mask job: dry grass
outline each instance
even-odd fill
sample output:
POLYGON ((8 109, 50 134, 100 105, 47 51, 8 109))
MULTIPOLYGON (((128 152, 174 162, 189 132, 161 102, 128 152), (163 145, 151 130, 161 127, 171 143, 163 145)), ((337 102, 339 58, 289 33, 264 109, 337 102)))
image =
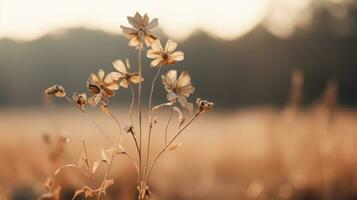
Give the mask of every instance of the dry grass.
MULTIPOLYGON (((285 199, 352 199, 356 197, 357 181, 356 163, 357 143, 357 113, 347 109, 338 109, 332 113, 327 110, 314 108, 303 111, 286 110, 282 111, 269 108, 242 111, 234 113, 218 112, 203 117, 194 124, 184 137, 179 138, 184 147, 169 153, 173 156, 164 156, 153 172, 155 174, 150 180, 154 194, 153 199, 285 199)), ((42 192, 42 183, 57 167, 63 164, 76 162, 82 151, 80 138, 87 138, 89 159, 93 161, 99 158, 100 144, 111 146, 104 138, 100 136, 94 126, 79 113, 68 110, 58 110, 51 112, 39 112, 35 109, 25 111, 3 110, 0 115, 2 137, 0 148, 0 199, 16 198, 20 200, 19 195, 29 196, 29 200, 42 192), (48 150, 41 140, 41 134, 46 132, 53 134, 57 133, 71 138, 71 142, 67 145, 61 159, 56 164, 48 160, 48 150)), ((110 176, 114 177, 116 184, 108 191, 114 199, 135 199, 136 192, 135 171, 125 157, 114 161, 110 176)), ((84 185, 88 182, 87 178, 74 170, 69 170, 56 177, 55 181, 63 186, 62 196, 70 199, 74 189, 84 185)), ((115 125, 102 114, 94 114, 93 118, 102 123, 112 138, 119 141, 119 135, 115 125)), ((162 143, 163 121, 153 133, 155 146, 162 143)), ((91 184, 100 184, 105 169, 100 169, 91 184)), ((134 153, 135 147, 128 143, 129 151, 134 153)), ((112 110, 119 112, 120 108, 112 110)))

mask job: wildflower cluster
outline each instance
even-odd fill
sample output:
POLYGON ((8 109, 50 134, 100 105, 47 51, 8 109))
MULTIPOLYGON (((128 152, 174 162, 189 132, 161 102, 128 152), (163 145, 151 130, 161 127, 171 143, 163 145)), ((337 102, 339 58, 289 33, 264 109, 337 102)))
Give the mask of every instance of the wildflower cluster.
MULTIPOLYGON (((89 177, 93 175, 101 162, 105 162, 109 171, 113 158, 117 155, 122 155, 126 156, 130 159, 137 170, 138 174, 138 200, 149 199, 151 192, 148 185, 148 179, 153 168, 159 158, 166 152, 178 148, 182 143, 176 143, 177 137, 200 115, 210 110, 214 104, 206 100, 197 99, 196 104, 191 103, 188 99, 196 89, 192 86, 191 77, 187 71, 183 71, 179 74, 177 70, 169 70, 165 73, 161 75, 162 68, 179 62, 184 59, 184 53, 181 51, 176 51, 178 44, 170 39, 166 43, 164 49, 159 39, 151 31, 158 26, 158 19, 156 18, 151 21, 147 14, 143 16, 137 13, 132 17, 128 17, 128 21, 131 27, 121 26, 125 36, 130 39, 129 46, 133 46, 138 53, 138 65, 135 72, 131 66, 129 59, 122 60, 118 59, 112 62, 114 70, 106 74, 103 69, 99 69, 98 74, 92 73, 87 80, 87 85, 90 97, 87 98, 87 94, 75 92, 71 98, 67 97, 65 90, 62 86, 56 85, 46 89, 45 93, 50 96, 64 97, 71 102, 85 114, 87 103, 93 107, 100 105, 101 109, 117 123, 120 133, 128 133, 135 143, 138 156, 138 163, 136 163, 122 145, 122 141, 125 135, 122 134, 119 143, 112 140, 100 127, 93 119, 92 121, 102 134, 112 143, 112 147, 102 150, 102 160, 96 162, 92 164, 88 162, 87 155, 83 155, 80 159, 79 165, 70 164, 62 167, 56 171, 57 175, 63 168, 70 167, 74 167, 78 168, 89 177), (148 139, 144 141, 142 126, 142 86, 144 79, 142 72, 142 52, 147 46, 146 56, 152 60, 150 64, 151 68, 156 71, 156 77, 152 80, 149 101, 149 120, 148 135, 148 139), (110 100, 120 88, 124 89, 131 88, 132 99, 129 114, 131 121, 129 124, 123 125, 115 116, 109 107, 110 100), (170 113, 165 128, 165 142, 159 151, 151 159, 151 136, 153 127, 158 121, 153 112, 168 106, 170 113), (152 107, 152 100, 156 79, 161 76, 163 87, 167 94, 167 100, 163 103, 152 107), (172 138, 168 138, 168 129, 172 116, 173 111, 178 113, 179 128, 172 138), (132 112, 136 101, 138 113, 138 123, 134 124, 132 117, 132 112), (190 120, 187 121, 181 109, 188 110, 190 114, 190 120)), ((113 180, 105 178, 102 184, 98 189, 92 189, 86 186, 75 192, 75 197, 83 194, 87 197, 98 197, 105 196, 105 189, 113 183, 113 180)), ((85 153, 85 143, 83 143, 85 153)))

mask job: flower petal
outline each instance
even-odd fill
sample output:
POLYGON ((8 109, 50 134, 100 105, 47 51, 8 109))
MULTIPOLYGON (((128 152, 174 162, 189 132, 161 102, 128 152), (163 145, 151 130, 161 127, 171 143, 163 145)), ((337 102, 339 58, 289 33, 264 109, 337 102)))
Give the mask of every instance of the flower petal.
POLYGON ((138 75, 134 75, 129 78, 129 81, 134 84, 136 84, 140 82, 143 82, 144 80, 144 78, 143 77, 139 78, 141 77, 137 74, 138 75))
POLYGON ((161 43, 159 39, 158 39, 154 41, 153 41, 151 45, 151 47, 153 50, 163 52, 163 49, 161 43))
POLYGON ((118 90, 119 89, 119 85, 117 84, 115 83, 117 82, 113 82, 105 86, 107 88, 105 89, 112 90, 118 90))
POLYGON ((176 99, 177 97, 177 95, 175 93, 171 91, 171 92, 168 93, 167 96, 168 101, 172 101, 176 99))
POLYGON ((135 37, 136 34, 137 36, 138 31, 132 28, 126 27, 122 25, 120 27, 123 31, 123 33, 127 38, 132 39, 130 38, 135 37))
POLYGON ((191 85, 191 78, 187 71, 183 71, 180 75, 178 79, 177 80, 176 84, 176 88, 179 88, 177 89, 185 87, 189 85, 191 85))
POLYGON ((117 72, 111 72, 107 75, 106 80, 109 76, 110 79, 114 81, 118 81, 123 75, 121 73, 117 72))
POLYGON ((151 62, 151 67, 156 67, 160 64, 162 63, 163 59, 164 58, 160 57, 156 59, 151 62))
POLYGON ((184 58, 184 53, 181 51, 176 51, 174 52, 170 54, 169 53, 169 58, 175 61, 182 61, 184 58))
POLYGON ((97 95, 93 95, 93 96, 89 98, 87 102, 93 107, 94 107, 101 101, 102 97, 100 94, 95 94, 97 95))
POLYGON ((165 48, 165 52, 168 53, 168 54, 173 52, 177 47, 177 43, 173 41, 170 39, 166 42, 165 48))
POLYGON ((167 90, 171 90, 175 87, 177 76, 177 71, 175 70, 170 70, 164 75, 166 76, 162 76, 162 81, 164 85, 167 90))
POLYGON ((122 79, 119 84, 120 84, 121 87, 128 88, 129 83, 127 79, 122 79))
POLYGON ((132 38, 129 43, 129 46, 138 47, 140 43, 139 37, 137 36, 136 36, 132 38))
POLYGON ((139 29, 140 27, 140 23, 139 25, 135 19, 136 14, 134 17, 129 16, 127 17, 129 24, 131 24, 134 28, 139 29))
POLYGON ((105 74, 104 70, 103 69, 99 69, 98 74, 99 81, 102 82, 104 78, 105 74))
POLYGON ((122 74, 127 74, 128 72, 125 65, 123 61, 119 59, 116 60, 112 62, 112 63, 115 69, 122 74))
POLYGON ((149 49, 147 52, 147 57, 153 59, 160 58, 162 54, 161 55, 161 51, 157 51, 153 49, 149 49))
POLYGON ((142 24, 143 26, 143 17, 139 14, 141 13, 136 12, 135 17, 134 15, 134 19, 136 23, 139 27, 139 29, 142 24))
POLYGON ((147 14, 145 12, 145 14, 142 19, 142 24, 145 28, 149 23, 149 18, 147 14))
POLYGON ((145 27, 145 30, 150 30, 157 27, 158 25, 158 20, 159 19, 155 18, 145 27))

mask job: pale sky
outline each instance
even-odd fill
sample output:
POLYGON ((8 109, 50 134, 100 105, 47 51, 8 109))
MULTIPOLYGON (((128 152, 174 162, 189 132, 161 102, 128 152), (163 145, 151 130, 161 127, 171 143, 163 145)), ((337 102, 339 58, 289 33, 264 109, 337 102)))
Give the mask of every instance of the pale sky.
POLYGON ((158 17, 160 26, 169 36, 175 39, 184 39, 197 29, 201 29, 206 31, 213 36, 228 39, 234 39, 254 28, 256 25, 264 20, 264 23, 268 25, 272 32, 283 36, 290 33, 300 21, 308 19, 308 13, 301 18, 301 13, 306 11, 311 0, 221 0, 217 1, 213 0, 177 0, 175 1, 163 0, 55 0, 0 0, 0 38, 7 37, 22 40, 29 40, 38 38, 47 33, 64 28, 68 28, 80 26, 89 28, 102 30, 115 33, 121 33, 120 25, 127 25, 126 16, 135 14, 135 10, 141 13, 148 13, 150 17, 158 17))

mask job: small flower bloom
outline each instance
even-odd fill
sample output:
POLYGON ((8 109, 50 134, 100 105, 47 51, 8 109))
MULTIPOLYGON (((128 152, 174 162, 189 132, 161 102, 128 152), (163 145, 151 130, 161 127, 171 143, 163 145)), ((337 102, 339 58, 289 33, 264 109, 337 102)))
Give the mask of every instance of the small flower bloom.
POLYGON ((133 46, 137 48, 143 48, 143 41, 149 47, 153 41, 157 39, 150 31, 158 26, 158 19, 156 18, 151 21, 146 13, 143 17, 137 11, 134 17, 127 16, 128 21, 132 26, 132 28, 131 28, 124 26, 120 26, 123 31, 124 36, 126 36, 129 40, 130 38, 129 46, 133 46))
POLYGON ((125 88, 127 88, 129 84, 129 83, 136 84, 143 81, 145 79, 142 77, 140 77, 138 72, 132 72, 134 73, 129 72, 130 68, 130 64, 128 59, 126 59, 126 64, 124 64, 124 62, 122 60, 118 59, 112 63, 114 67, 118 72, 112 72, 114 73, 118 73, 119 79, 119 85, 125 88))
POLYGON ((168 93, 166 98, 170 101, 174 101, 177 99, 182 106, 182 107, 186 108, 191 112, 193 111, 192 107, 193 107, 192 103, 188 103, 186 98, 191 94, 193 94, 194 90, 195 90, 191 83, 191 78, 189 74, 185 71, 182 72, 178 78, 177 77, 177 71, 175 70, 171 70, 166 73, 166 75, 162 75, 162 81, 165 87, 165 89, 168 93))
POLYGON ((85 93, 77 93, 77 92, 73 94, 72 98, 74 102, 77 106, 83 110, 84 110, 84 106, 87 102, 87 97, 85 93))
POLYGON ((177 61, 182 61, 184 58, 184 53, 181 51, 174 51, 177 47, 177 43, 176 43, 170 39, 169 39, 166 44, 164 50, 162 47, 160 40, 156 40, 152 43, 151 47, 152 48, 147 51, 147 57, 153 59, 154 59, 151 63, 152 68, 153 67, 160 67, 164 65, 173 64, 177 63, 177 61))
POLYGON ((109 97, 111 97, 115 95, 115 91, 119 89, 119 85, 115 82, 117 82, 119 77, 115 73, 115 72, 110 73, 105 76, 105 73, 101 68, 98 73, 98 76, 92 73, 89 78, 87 82, 87 85, 90 91, 93 95, 93 96, 89 98, 87 102, 94 107, 100 102, 104 105, 108 104, 109 97))
POLYGON ((196 103, 198 107, 198 109, 200 113, 206 112, 212 109, 214 105, 215 104, 206 100, 203 100, 199 98, 196 100, 196 103))
POLYGON ((65 89, 60 85, 53 85, 53 86, 46 89, 45 92, 46 95, 51 96, 64 97, 66 96, 65 89))

